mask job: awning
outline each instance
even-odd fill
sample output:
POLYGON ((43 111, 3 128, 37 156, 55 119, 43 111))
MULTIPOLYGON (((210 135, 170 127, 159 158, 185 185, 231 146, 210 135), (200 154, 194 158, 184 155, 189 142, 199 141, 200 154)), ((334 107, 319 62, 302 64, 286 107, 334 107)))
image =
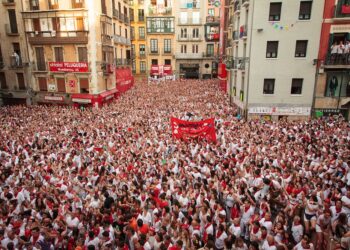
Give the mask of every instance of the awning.
POLYGON ((115 88, 116 89, 109 90, 104 92, 100 94, 100 97, 107 99, 111 99, 108 97, 113 97, 114 94, 118 92, 119 91, 115 88))
POLYGON ((92 103, 92 101, 94 97, 93 95, 89 94, 83 94, 80 93, 76 94, 72 94, 72 102, 81 103, 85 104, 88 103, 92 103))

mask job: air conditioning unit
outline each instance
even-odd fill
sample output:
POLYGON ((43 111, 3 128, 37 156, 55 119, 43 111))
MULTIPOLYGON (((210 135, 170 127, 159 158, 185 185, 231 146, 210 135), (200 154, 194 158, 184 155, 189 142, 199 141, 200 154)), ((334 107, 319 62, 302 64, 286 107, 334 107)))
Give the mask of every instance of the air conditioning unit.
POLYGON ((54 37, 56 36, 56 30, 52 30, 51 32, 51 36, 54 37))
POLYGON ((35 31, 35 35, 39 35, 39 31, 35 31))

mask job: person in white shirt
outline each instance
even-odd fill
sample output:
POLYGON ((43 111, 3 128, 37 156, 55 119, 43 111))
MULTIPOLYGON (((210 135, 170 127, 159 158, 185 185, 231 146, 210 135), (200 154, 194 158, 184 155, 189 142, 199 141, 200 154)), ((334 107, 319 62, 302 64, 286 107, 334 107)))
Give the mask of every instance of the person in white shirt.
POLYGON ((316 196, 314 195, 315 196, 311 196, 310 199, 306 199, 304 195, 303 198, 303 199, 305 207, 304 217, 305 227, 305 232, 308 233, 313 230, 314 230, 316 226, 316 222, 317 218, 316 216, 319 209, 318 201, 316 196))
POLYGON ((293 239, 298 243, 301 241, 303 235, 304 229, 302 223, 301 225, 301 220, 299 216, 295 216, 293 222, 291 230, 292 232, 293 239))
POLYGON ((264 243, 263 244, 261 249, 264 250, 277 250, 277 249, 274 238, 272 235, 268 235, 264 243))
POLYGON ((347 190, 347 195, 342 197, 341 199, 344 211, 347 215, 349 218, 350 214, 350 187, 348 187, 347 190))
POLYGON ((327 247, 328 243, 329 235, 331 228, 331 212, 329 209, 325 209, 323 213, 324 214, 319 215, 317 219, 316 229, 317 237, 317 249, 324 249, 327 247))
POLYGON ((339 45, 338 46, 337 42, 336 43, 335 41, 331 47, 331 63, 334 64, 335 64, 337 60, 337 56, 339 45))
POLYGON ((216 235, 215 246, 217 250, 223 250, 225 247, 225 241, 228 237, 228 236, 225 231, 224 225, 222 224, 220 224, 217 231, 216 235))
POLYGON ((306 235, 304 235, 302 239, 293 249, 294 250, 314 250, 314 246, 313 245, 310 241, 310 238, 306 235))

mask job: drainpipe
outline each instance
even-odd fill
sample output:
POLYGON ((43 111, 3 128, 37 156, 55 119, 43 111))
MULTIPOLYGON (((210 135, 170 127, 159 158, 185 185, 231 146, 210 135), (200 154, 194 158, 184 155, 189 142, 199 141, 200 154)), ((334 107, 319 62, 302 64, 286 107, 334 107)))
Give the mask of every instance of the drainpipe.
POLYGON ((245 117, 247 121, 248 119, 248 106, 249 92, 250 74, 250 58, 252 54, 252 43, 253 39, 252 38, 254 19, 254 10, 255 1, 252 1, 251 5, 252 7, 251 22, 250 39, 249 52, 249 56, 248 73, 247 86, 246 103, 246 108, 245 117))

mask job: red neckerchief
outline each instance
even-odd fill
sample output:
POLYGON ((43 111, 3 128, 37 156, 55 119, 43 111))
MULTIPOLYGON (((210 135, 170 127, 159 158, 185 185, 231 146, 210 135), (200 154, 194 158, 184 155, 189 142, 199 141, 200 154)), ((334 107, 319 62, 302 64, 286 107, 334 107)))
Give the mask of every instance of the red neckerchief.
POLYGON ((342 209, 343 208, 337 209, 339 208, 335 207, 336 211, 336 213, 340 213, 342 209))
POLYGON ((270 247, 275 245, 274 241, 271 245, 270 245, 269 241, 268 244, 270 247))
POLYGON ((300 222, 296 222, 295 221, 294 226, 298 226, 302 224, 300 222))
POLYGON ((253 226, 252 231, 253 234, 257 234, 259 230, 259 227, 254 227, 253 226))
POLYGON ((205 227, 205 229, 203 235, 203 240, 206 244, 208 237, 207 229, 211 226, 211 223, 208 223, 205 227))
POLYGON ((247 212, 248 212, 248 211, 250 208, 250 206, 246 207, 244 207, 244 211, 247 212))
POLYGON ((217 239, 220 238, 220 237, 223 233, 224 232, 219 230, 217 233, 216 237, 217 239))
POLYGON ((38 240, 40 235, 39 235, 36 237, 33 236, 33 240, 32 241, 33 245, 35 245, 37 241, 38 240))
POLYGON ((262 232, 261 238, 264 239, 267 237, 267 232, 263 233, 262 232))

